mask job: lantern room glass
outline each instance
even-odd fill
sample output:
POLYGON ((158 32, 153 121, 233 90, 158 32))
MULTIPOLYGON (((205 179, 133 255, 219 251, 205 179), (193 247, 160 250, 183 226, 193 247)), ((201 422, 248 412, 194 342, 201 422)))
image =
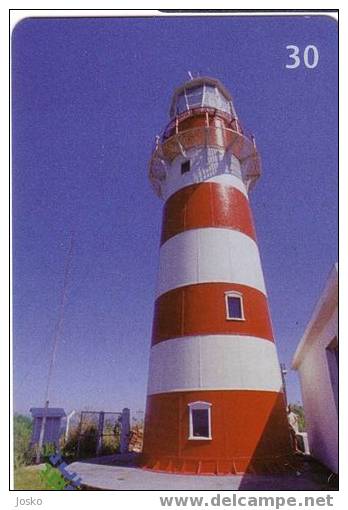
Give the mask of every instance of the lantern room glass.
POLYGON ((215 85, 203 84, 198 86, 185 88, 178 96, 176 102, 176 110, 178 115, 188 110, 196 108, 205 107, 213 108, 231 114, 233 110, 232 111, 231 103, 215 85))
POLYGON ((189 109, 190 108, 201 107, 203 104, 203 98, 204 86, 199 86, 191 88, 190 88, 186 90, 186 96, 189 109))

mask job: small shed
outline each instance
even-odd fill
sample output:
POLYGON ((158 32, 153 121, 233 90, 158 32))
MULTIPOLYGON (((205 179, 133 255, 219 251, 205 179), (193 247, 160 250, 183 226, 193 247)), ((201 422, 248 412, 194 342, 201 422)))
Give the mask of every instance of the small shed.
POLYGON ((308 434, 309 447, 312 455, 336 473, 338 472, 338 267, 336 263, 330 274, 323 291, 315 307, 302 338, 296 350, 293 360, 292 366, 299 374, 308 434))
MULTIPOLYGON (((46 423, 43 444, 48 443, 52 443, 58 446, 60 434, 61 428, 61 419, 67 416, 63 408, 48 408, 46 411, 46 423)), ((31 441, 31 446, 39 442, 42 421, 45 410, 45 408, 31 408, 30 411, 34 421, 33 425, 33 429, 31 441)))

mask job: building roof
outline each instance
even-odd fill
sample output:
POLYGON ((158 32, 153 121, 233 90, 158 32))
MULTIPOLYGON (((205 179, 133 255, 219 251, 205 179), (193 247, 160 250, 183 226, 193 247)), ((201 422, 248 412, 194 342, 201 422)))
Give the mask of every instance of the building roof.
MULTIPOLYGON (((65 417, 66 415, 64 409, 60 408, 49 408, 48 407, 46 416, 50 418, 52 418, 65 417)), ((32 417, 36 418, 38 417, 39 418, 43 416, 45 409, 46 408, 31 408, 30 411, 32 415, 32 417)))
POLYGON ((338 304, 338 264, 336 263, 333 267, 326 282, 325 288, 321 294, 319 299, 316 304, 309 322, 293 356, 292 367, 294 369, 298 369, 302 361, 303 357, 309 346, 313 344, 325 324, 327 323, 338 304))

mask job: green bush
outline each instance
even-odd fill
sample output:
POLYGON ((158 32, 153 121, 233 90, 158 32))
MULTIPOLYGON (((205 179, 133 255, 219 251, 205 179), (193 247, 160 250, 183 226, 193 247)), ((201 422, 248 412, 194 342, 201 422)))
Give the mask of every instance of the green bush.
POLYGON ((86 427, 83 434, 80 439, 80 445, 79 442, 79 433, 78 429, 71 432, 68 441, 63 445, 62 452, 63 456, 69 459, 78 458, 83 458, 94 457, 96 454, 97 428, 92 424, 86 427))
POLYGON ((120 443, 120 436, 121 428, 117 425, 113 425, 109 423, 105 425, 104 430, 103 445, 102 443, 101 455, 108 455, 113 454, 119 451, 120 443))
POLYGON ((43 462, 49 462, 49 458, 56 453, 57 449, 54 444, 55 443, 44 443, 43 445, 42 454, 43 462))
POLYGON ((33 451, 30 447, 30 441, 32 433, 32 421, 29 417, 19 414, 15 414, 13 422, 13 429, 14 451, 14 468, 17 469, 22 466, 24 466, 31 463, 33 455, 33 451))
MULTIPOLYGON (((79 429, 77 428, 70 432, 68 441, 62 445, 62 454, 64 458, 70 461, 74 460, 78 458, 80 459, 94 457, 96 456, 97 438, 97 425, 91 422, 85 426, 79 442, 79 429)), ((107 455, 115 453, 119 451, 120 441, 120 427, 110 424, 106 424, 104 428, 104 434, 102 446, 100 453, 100 455, 107 455)))

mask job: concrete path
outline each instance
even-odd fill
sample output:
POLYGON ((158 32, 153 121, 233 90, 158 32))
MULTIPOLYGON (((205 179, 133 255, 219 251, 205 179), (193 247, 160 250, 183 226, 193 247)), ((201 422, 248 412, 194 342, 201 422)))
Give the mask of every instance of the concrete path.
POLYGON ((204 476, 161 473, 142 469, 127 461, 115 458, 118 456, 111 456, 103 458, 93 459, 88 461, 76 462, 69 465, 69 470, 76 472, 81 478, 86 490, 218 490, 330 490, 336 490, 327 483, 327 472, 312 463, 306 463, 300 472, 291 474, 267 475, 204 476), (125 465, 115 465, 115 463, 122 463, 125 465))

